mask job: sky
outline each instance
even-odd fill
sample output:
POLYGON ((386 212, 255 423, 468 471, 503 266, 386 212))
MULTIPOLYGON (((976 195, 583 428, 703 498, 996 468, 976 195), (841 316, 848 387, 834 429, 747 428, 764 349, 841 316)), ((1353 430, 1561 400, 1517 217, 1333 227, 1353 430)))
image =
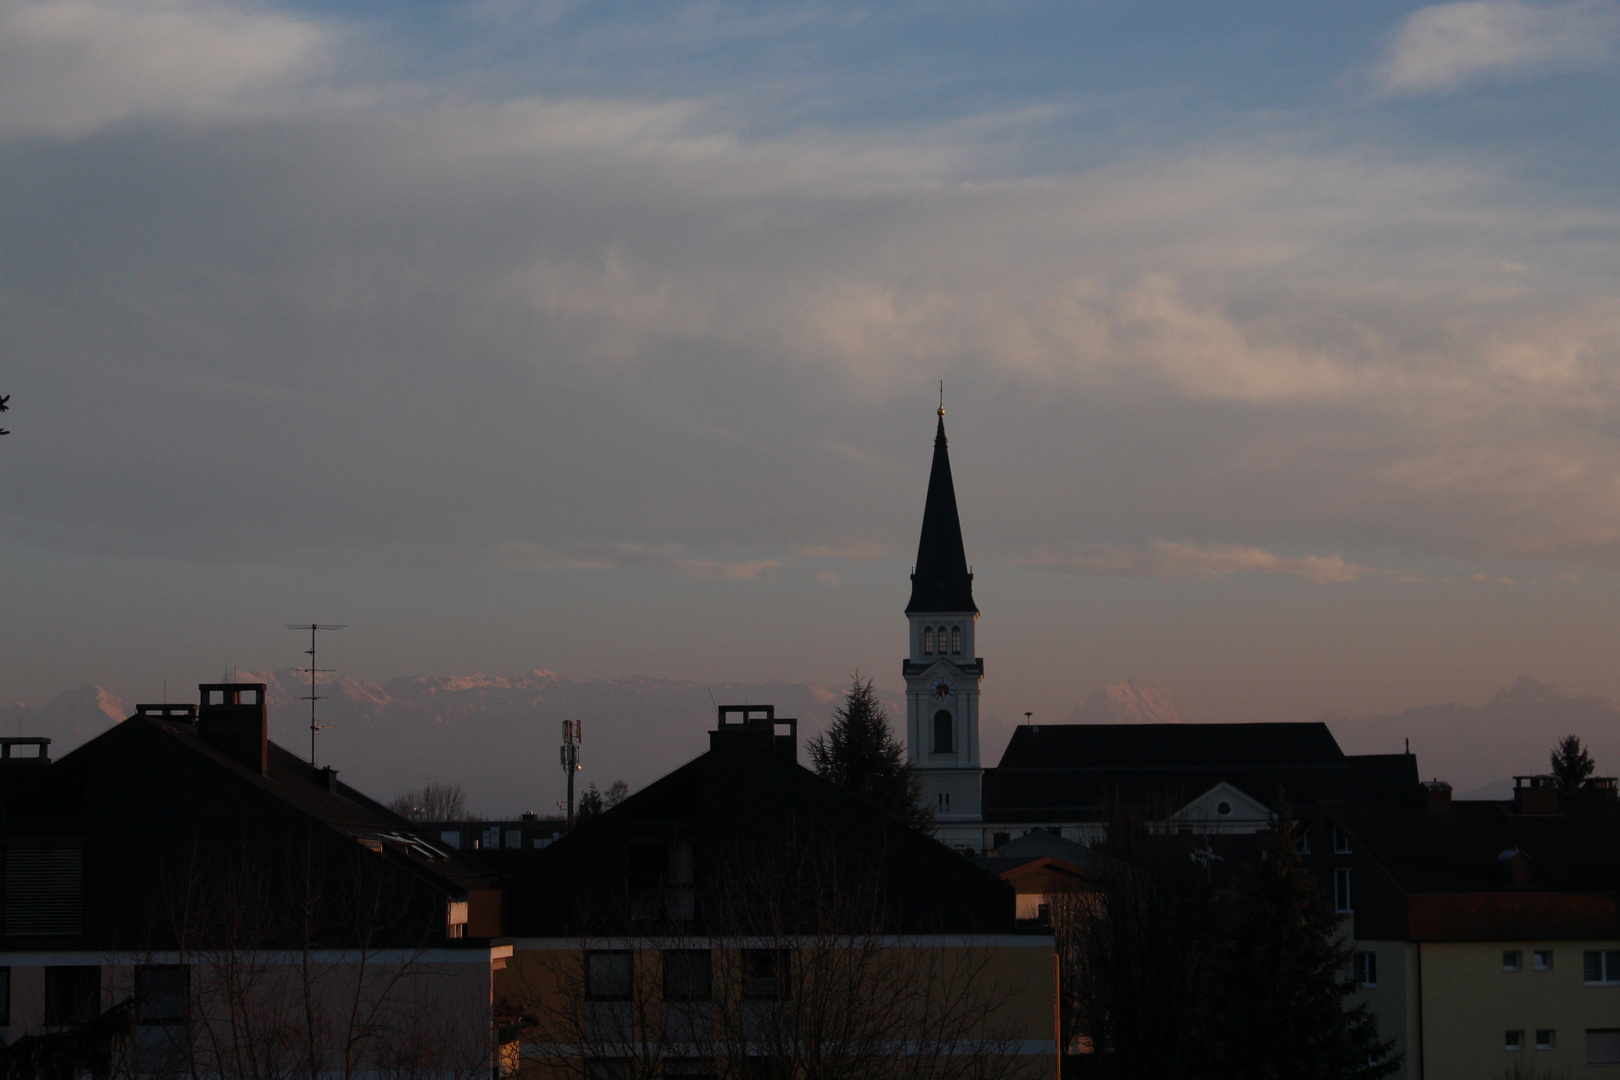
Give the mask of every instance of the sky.
POLYGON ((240 668, 286 668, 304 659, 288 623, 336 623, 321 661, 358 678, 475 672, 839 683, 858 670, 897 690, 909 583, 941 381, 977 603, 987 723, 1066 715, 1091 690, 1124 680, 1166 687, 1193 720, 1293 720, 1486 698, 1521 674, 1620 698, 1620 183, 1620 0, 1300 3, 1204 2, 627 3, 514 0, 264 3, 197 0, 0 0, 0 394, 12 395, 0 459, 0 698, 34 703, 88 682, 140 701, 240 668))

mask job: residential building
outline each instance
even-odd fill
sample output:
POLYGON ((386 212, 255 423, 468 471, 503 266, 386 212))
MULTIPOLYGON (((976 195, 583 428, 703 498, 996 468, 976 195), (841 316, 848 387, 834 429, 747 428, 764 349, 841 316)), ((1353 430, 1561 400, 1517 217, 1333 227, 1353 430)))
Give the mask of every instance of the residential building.
POLYGON ((492 978, 511 950, 493 941, 501 932, 501 896, 497 883, 338 778, 335 769, 315 767, 268 740, 263 684, 203 684, 200 704, 140 705, 135 714, 54 763, 45 739, 0 739, 0 997, 6 1004, 0 1027, 6 1041, 60 1032, 132 1001, 138 1071, 179 1068, 212 1073, 232 1054, 258 1055, 265 1067, 328 1070, 411 1067, 448 1076, 486 1074, 491 1064, 492 978))
POLYGON ((1014 888, 947 848, 797 764, 797 723, 757 707, 722 707, 710 750, 533 855, 508 873, 507 925, 515 952, 496 982, 507 1013, 528 1023, 521 1058, 531 1070, 573 1069, 582 1055, 606 1076, 623 1069, 662 1067, 667 1075, 706 1074, 717 1058, 742 1055, 767 1072, 794 1055, 920 1051, 954 1042, 985 1076, 1053 1076, 1057 1067, 1054 944, 1049 931, 1019 929, 1014 888), (947 1016, 940 1003, 953 994, 955 1012, 947 1016))
POLYGON ((1620 811, 1613 780, 1598 780, 1574 797, 1560 797, 1550 779, 1525 777, 1511 802, 1452 801, 1449 785, 1429 783, 1425 804, 1324 800, 1310 818, 1310 864, 1340 913, 1354 947, 1353 975, 1378 1018, 1380 1032, 1406 1056, 1400 1076, 1412 1080, 1447 1080, 1491 1076, 1582 1076, 1620 1069, 1620 811))

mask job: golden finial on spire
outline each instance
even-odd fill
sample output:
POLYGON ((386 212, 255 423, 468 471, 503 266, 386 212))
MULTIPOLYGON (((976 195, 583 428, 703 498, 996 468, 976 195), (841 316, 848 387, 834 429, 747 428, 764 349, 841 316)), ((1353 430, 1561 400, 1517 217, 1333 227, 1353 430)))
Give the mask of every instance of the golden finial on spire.
POLYGON ((938 416, 942 419, 945 414, 945 408, 943 404, 943 380, 940 380, 939 388, 940 398, 940 404, 938 410, 938 416))

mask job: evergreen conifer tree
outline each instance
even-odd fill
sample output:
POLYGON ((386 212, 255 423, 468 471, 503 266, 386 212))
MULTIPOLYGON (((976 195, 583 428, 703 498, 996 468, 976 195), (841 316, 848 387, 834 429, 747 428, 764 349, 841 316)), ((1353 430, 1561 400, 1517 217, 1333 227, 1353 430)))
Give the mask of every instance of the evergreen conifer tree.
POLYGON ((1263 860, 1249 871, 1206 969, 1201 1064, 1192 1071, 1208 1080, 1375 1080, 1393 1073, 1401 1063, 1390 1042, 1381 1042, 1367 1003, 1350 1004, 1356 989, 1350 978, 1351 947, 1338 935, 1338 919, 1300 862, 1291 805, 1280 799, 1277 822, 1266 837, 1263 860))
POLYGON ((1570 734, 1561 739, 1550 755, 1550 768, 1559 781, 1560 789, 1566 794, 1574 794, 1585 780, 1595 772, 1595 763, 1576 735, 1570 734))
POLYGON ((857 673, 826 731, 809 742, 807 747, 815 772, 835 784, 858 795, 905 823, 926 831, 933 827, 933 813, 923 802, 920 780, 907 763, 903 746, 894 737, 888 716, 878 701, 870 678, 863 681, 857 673))

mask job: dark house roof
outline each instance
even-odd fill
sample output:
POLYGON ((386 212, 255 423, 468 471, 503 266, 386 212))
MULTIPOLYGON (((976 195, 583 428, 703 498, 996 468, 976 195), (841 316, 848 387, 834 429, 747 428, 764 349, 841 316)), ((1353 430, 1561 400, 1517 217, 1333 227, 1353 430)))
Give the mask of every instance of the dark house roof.
POLYGON ((968 569, 954 490, 941 409, 918 549, 912 580, 912 592, 905 611, 908 615, 920 613, 977 613, 971 589, 972 575, 968 569))
POLYGON ((1014 889, 926 835, 913 830, 752 738, 719 740, 712 749, 536 854, 507 876, 508 932, 521 937, 647 930, 649 922, 632 919, 633 889, 682 886, 662 870, 664 855, 649 872, 646 854, 677 846, 690 853, 691 898, 685 928, 727 933, 745 893, 749 903, 805 913, 818 897, 843 891, 879 896, 885 928, 905 932, 993 933, 1014 930, 1014 889))
POLYGON ((1096 820, 1115 804, 1169 811, 1224 781, 1270 807, 1281 789, 1295 804, 1304 805, 1323 798, 1395 798, 1416 800, 1420 794, 1415 759, 1410 755, 1346 756, 1323 723, 1249 724, 1108 724, 1032 725, 1017 728, 997 768, 985 773, 983 795, 986 821, 1096 820))
POLYGON ((1620 936, 1620 805, 1607 801, 1567 800, 1555 815, 1520 813, 1511 802, 1457 801, 1438 809, 1386 802, 1329 800, 1320 805, 1320 817, 1348 838, 1349 852, 1339 852, 1323 837, 1311 843, 1318 868, 1345 867, 1354 873, 1356 934, 1365 939, 1482 940, 1620 936))
MULTIPOLYGON (((415 833, 411 824, 368 797, 263 737, 263 686, 258 686, 258 706, 229 706, 226 721, 241 738, 215 738, 209 706, 148 706, 55 763, 0 770, 1 835, 9 868, 43 852, 64 852, 77 877, 78 926, 27 917, 28 901, 7 888, 1 940, 6 948, 173 948, 188 934, 194 945, 217 930, 223 904, 254 910, 251 945, 413 946, 444 943, 447 900, 470 900, 475 934, 499 936, 499 893, 495 881, 415 833), (311 940, 289 915, 313 892, 322 894, 311 940), (360 931, 355 912, 369 904, 384 921, 360 931)), ((47 898, 75 884, 66 878, 47 887, 47 898)))

